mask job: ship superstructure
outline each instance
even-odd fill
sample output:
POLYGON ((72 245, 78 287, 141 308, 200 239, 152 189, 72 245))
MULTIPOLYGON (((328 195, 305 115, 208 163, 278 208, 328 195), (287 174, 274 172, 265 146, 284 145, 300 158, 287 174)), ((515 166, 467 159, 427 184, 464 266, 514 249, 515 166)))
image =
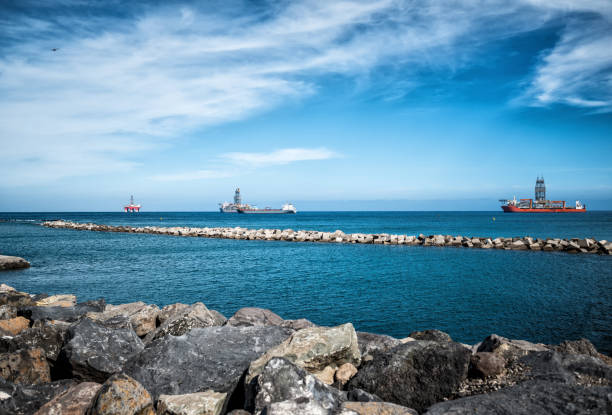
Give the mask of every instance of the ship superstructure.
POLYGON ((535 190, 535 199, 516 199, 516 196, 512 199, 500 199, 502 210, 507 213, 534 213, 557 212, 561 213, 568 212, 586 212, 586 205, 583 205, 580 201, 576 201, 574 206, 567 206, 566 201, 562 200, 560 201, 546 200, 546 188, 543 177, 538 177, 536 181, 535 190))
POLYGON ((132 194, 130 198, 130 202, 128 205, 124 206, 124 212, 134 213, 135 212, 139 212, 141 208, 141 205, 139 204, 135 204, 134 199, 132 194))
POLYGON ((247 204, 242 204, 242 200, 240 192, 240 188, 236 188, 235 193, 233 200, 233 203, 227 202, 220 203, 219 206, 220 212, 225 213, 238 213, 238 208, 250 208, 251 206, 247 204))

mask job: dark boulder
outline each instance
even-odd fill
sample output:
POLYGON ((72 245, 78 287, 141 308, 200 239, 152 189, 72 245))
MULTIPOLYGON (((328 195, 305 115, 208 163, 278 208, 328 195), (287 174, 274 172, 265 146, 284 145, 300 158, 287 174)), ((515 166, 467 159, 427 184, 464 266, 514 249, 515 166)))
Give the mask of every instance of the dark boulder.
POLYGON ((119 372, 127 360, 144 349, 144 344, 132 329, 110 329, 97 324, 86 318, 70 327, 66 343, 61 352, 61 363, 66 365, 72 376, 85 381, 92 381, 102 383, 115 372, 119 372))
POLYGON ((165 320, 155 331, 151 331, 145 338, 145 342, 148 343, 156 339, 162 338, 169 335, 176 336, 180 336, 190 331, 195 328, 202 328, 214 326, 221 326, 225 324, 227 320, 222 314, 214 310, 210 310, 202 303, 198 302, 181 310, 179 310, 174 314, 167 316, 165 320))
POLYGON ((340 391, 328 386, 306 371, 283 358, 276 357, 267 362, 263 370, 256 380, 255 395, 254 400, 247 396, 247 403, 254 402, 254 409, 257 414, 274 403, 286 401, 314 401, 320 406, 329 411, 335 410, 346 399, 340 391))
POLYGON ((387 401, 422 411, 434 403, 450 397, 458 390, 460 384, 467 375, 469 359, 471 354, 464 346, 453 342, 442 342, 422 341, 416 340, 396 347, 386 352, 376 353, 373 358, 362 365, 356 376, 351 379, 348 384, 348 390, 359 388, 374 394, 387 401))
POLYGON ((68 328, 62 325, 56 325, 47 323, 38 327, 33 327, 28 329, 13 337, 0 337, 0 353, 13 352, 22 349, 28 349, 39 348, 43 350, 46 358, 51 361, 56 361, 63 345, 66 339, 68 328))
POLYGON ((71 307, 51 306, 40 306, 24 307, 18 310, 18 314, 27 318, 32 321, 43 320, 56 320, 68 322, 74 322, 89 312, 103 312, 106 305, 104 299, 100 299, 84 302, 71 307))
POLYGON ((359 348, 361 355, 371 354, 377 351, 386 351, 401 344, 400 340, 390 336, 358 331, 357 336, 359 348))
POLYGON ((435 329, 431 329, 433 330, 415 331, 409 334, 409 338, 410 337, 416 340, 424 340, 440 342, 451 342, 452 340, 451 336, 446 333, 435 329))
POLYGON ((33 306, 35 303, 31 296, 29 294, 21 292, 8 290, 0 292, 0 306, 6 305, 19 308, 20 307, 24 307, 33 306))
POLYGON ((162 394, 175 395, 205 391, 211 389, 217 392, 232 394, 251 361, 257 358, 267 350, 279 344, 290 335, 290 331, 279 327, 238 327, 224 326, 220 327, 196 328, 182 336, 168 336, 157 340, 148 345, 142 352, 131 359, 124 365, 124 372, 138 381, 149 391, 155 400, 162 394))
POLYGON ((612 394, 609 387, 589 387, 552 382, 532 380, 488 394, 481 394, 436 404, 429 408, 425 415, 445 415, 449 414, 458 415, 478 414, 501 415, 537 415, 560 414, 609 414, 612 407, 612 394))
POLYGON ((356 388, 348 391, 347 396, 347 401, 364 402, 381 402, 382 400, 378 396, 369 393, 361 389, 356 388))
POLYGON ((470 357, 469 376, 473 378, 484 378, 496 376, 502 373, 506 363, 503 358, 493 353, 487 352, 478 352, 470 357))
POLYGON ((76 385, 76 381, 72 380, 63 380, 36 385, 27 385, 13 384, 0 378, 0 394, 5 394, 0 401, 0 415, 31 415, 39 408, 59 394, 76 385))

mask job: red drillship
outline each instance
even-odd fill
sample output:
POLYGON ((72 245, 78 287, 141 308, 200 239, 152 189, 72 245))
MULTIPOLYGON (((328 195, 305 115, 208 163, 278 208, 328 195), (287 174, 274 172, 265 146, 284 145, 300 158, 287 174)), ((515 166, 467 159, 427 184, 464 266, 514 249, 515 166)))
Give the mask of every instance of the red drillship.
POLYGON ((554 213, 581 212, 586 212, 586 206, 581 204, 579 200, 575 202, 575 207, 570 207, 566 206, 566 201, 554 201, 546 200, 546 190, 543 177, 541 178, 538 177, 536 181, 535 192, 535 199, 519 199, 518 202, 515 196, 512 200, 500 199, 502 210, 507 213, 543 213, 550 212, 554 213))
POLYGON ((130 199, 130 201, 129 205, 124 206, 124 212, 139 212, 141 205, 138 204, 138 205, 134 203, 134 201, 133 194, 130 199))

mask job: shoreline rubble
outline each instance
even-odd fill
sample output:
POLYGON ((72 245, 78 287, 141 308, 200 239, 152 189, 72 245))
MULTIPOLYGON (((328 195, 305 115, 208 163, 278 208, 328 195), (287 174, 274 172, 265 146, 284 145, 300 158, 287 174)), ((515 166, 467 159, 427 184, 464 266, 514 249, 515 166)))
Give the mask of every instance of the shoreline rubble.
POLYGON ((505 414, 516 413, 543 414, 606 414, 612 406, 612 358, 598 352, 587 338, 550 345, 509 339, 493 334, 474 346, 456 342, 446 333, 436 330, 413 331, 403 339, 356 331, 351 322, 332 327, 318 326, 307 320, 286 320, 269 310, 253 307, 242 308, 229 318, 199 302, 191 305, 176 303, 161 308, 141 302, 111 305, 101 299, 79 303, 73 295, 28 294, 3 284, 0 288, 0 414, 71 415, 288 415, 292 414, 371 415, 505 414))
POLYGON ((608 255, 612 255, 612 242, 590 238, 578 238, 564 239, 560 238, 502 237, 493 238, 485 237, 473 237, 445 235, 417 235, 374 234, 358 233, 347 234, 339 230, 332 232, 326 232, 306 230, 278 229, 253 229, 237 227, 206 227, 202 228, 190 227, 167 227, 147 226, 143 227, 117 226, 89 223, 81 223, 59 220, 42 222, 43 227, 104 232, 113 232, 147 234, 224 239, 281 241, 292 242, 306 242, 360 244, 404 245, 413 246, 456 247, 487 249, 543 251, 548 252, 585 253, 608 255))

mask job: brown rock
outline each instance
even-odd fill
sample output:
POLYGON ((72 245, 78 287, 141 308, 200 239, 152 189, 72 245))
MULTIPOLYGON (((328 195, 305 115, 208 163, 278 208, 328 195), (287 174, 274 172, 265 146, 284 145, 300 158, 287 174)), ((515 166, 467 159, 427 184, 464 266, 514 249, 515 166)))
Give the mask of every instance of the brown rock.
POLYGON ((6 380, 14 383, 23 384, 37 384, 51 382, 50 369, 42 349, 37 348, 28 350, 21 350, 17 352, 0 354, 0 376, 6 380))
POLYGON ((227 321, 227 325, 234 326, 277 326, 283 324, 283 319, 278 315, 267 309, 252 307, 246 307, 239 310, 227 321))
POLYGON ((154 415, 153 405, 150 394, 135 380, 124 374, 116 374, 109 378, 101 387, 94 399, 93 404, 87 415, 154 415))
POLYGON ((492 352, 504 358, 507 362, 515 360, 530 353, 535 352, 547 351, 548 350, 545 346, 528 342, 523 340, 512 340, 493 334, 483 340, 483 341, 478 348, 477 352, 492 352))
POLYGON ((360 415, 418 415, 417 410, 387 402, 344 402, 341 407, 342 410, 352 411, 360 415))
POLYGON ((0 320, 0 330, 6 333, 14 336, 29 328, 29 320, 23 317, 19 316, 19 317, 12 318, 7 320, 0 320))
POLYGON ((101 387, 99 383, 85 382, 74 386, 55 397, 50 401, 41 407, 34 415, 85 415, 87 411, 90 407, 94 398, 101 387))
POLYGON ((159 325, 163 324, 167 320, 171 317, 187 309, 189 305, 181 303, 177 303, 169 305, 162 308, 158 314, 157 319, 159 325))
POLYGON ((358 372, 354 365, 350 363, 345 363, 339 367, 335 374, 335 378, 338 383, 342 386, 345 384, 358 372))
POLYGON ((333 385, 336 370, 336 366, 326 366, 324 369, 318 372, 313 373, 314 376, 322 382, 326 384, 327 385, 333 385))
POLYGON ((470 377, 475 377, 484 378, 496 376, 503 372, 506 362, 502 357, 490 352, 477 352, 471 356, 469 372, 470 377))

